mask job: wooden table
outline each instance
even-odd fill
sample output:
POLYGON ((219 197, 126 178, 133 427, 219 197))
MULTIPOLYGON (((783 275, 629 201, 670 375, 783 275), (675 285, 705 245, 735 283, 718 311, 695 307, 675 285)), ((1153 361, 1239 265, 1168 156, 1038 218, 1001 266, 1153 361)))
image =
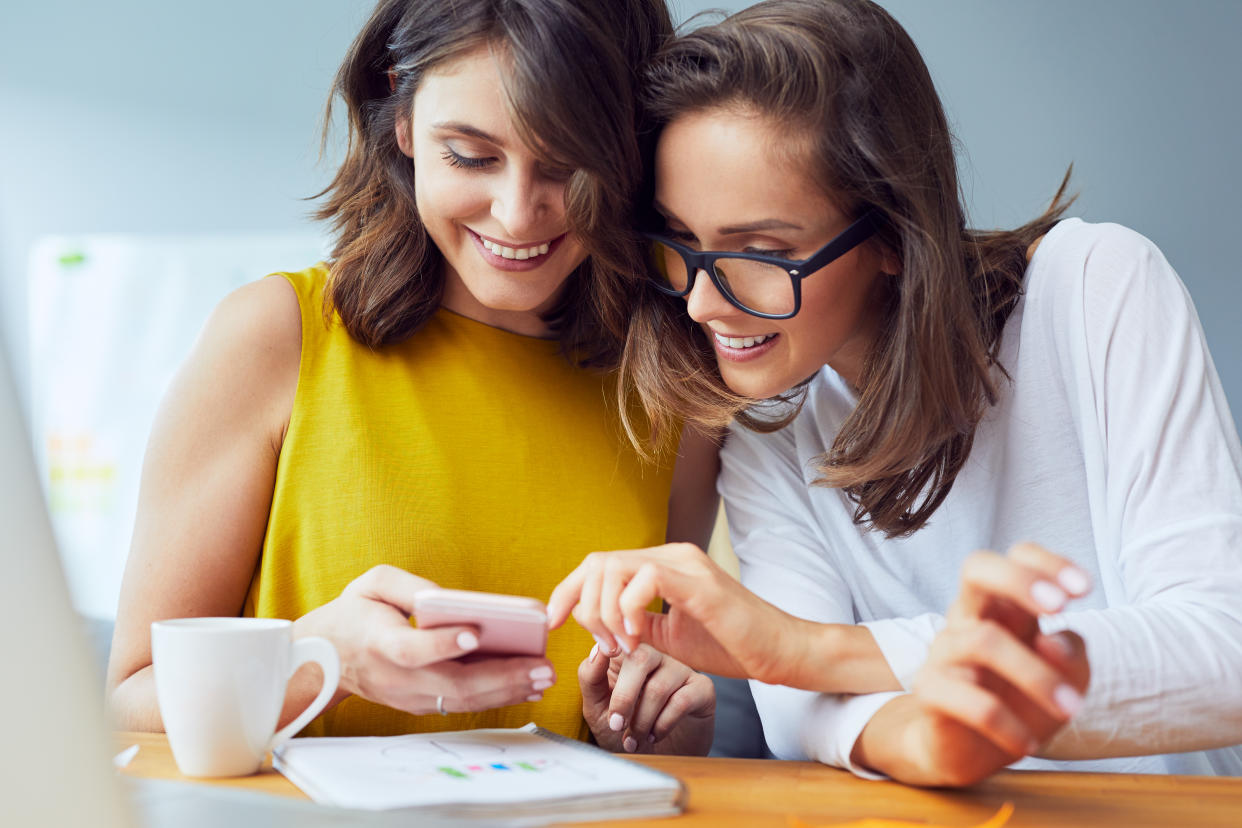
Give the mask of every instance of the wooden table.
MULTIPOLYGON (((694 826, 768 826, 789 828, 793 817, 815 828, 872 817, 943 826, 975 826, 993 816, 1004 803, 1011 802, 1016 808, 1005 828, 1028 826, 1122 826, 1126 828, 1218 826, 1232 828, 1242 827, 1242 778, 1031 772, 1005 772, 968 791, 923 790, 889 782, 862 781, 845 772, 809 762, 671 757, 638 757, 634 760, 682 778, 690 793, 686 813, 677 819, 637 820, 590 825, 689 827, 694 826)), ((163 734, 117 733, 117 750, 138 743, 140 751, 123 772, 140 777, 182 780, 163 734)), ((305 798, 303 793, 267 765, 259 774, 244 778, 194 782, 256 790, 278 795, 305 798)))

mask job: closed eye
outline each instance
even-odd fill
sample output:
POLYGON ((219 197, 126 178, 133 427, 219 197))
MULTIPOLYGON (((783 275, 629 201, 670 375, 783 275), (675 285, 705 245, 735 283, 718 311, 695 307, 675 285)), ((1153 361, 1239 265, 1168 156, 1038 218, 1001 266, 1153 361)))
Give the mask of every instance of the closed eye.
POLYGON ((492 157, 476 157, 463 155, 446 146, 444 151, 441 156, 450 166, 468 169, 483 169, 494 163, 496 159, 492 157))
POLYGON ((772 257, 793 260, 794 249, 781 249, 777 250, 760 248, 751 246, 747 246, 742 252, 759 255, 771 256, 772 257))

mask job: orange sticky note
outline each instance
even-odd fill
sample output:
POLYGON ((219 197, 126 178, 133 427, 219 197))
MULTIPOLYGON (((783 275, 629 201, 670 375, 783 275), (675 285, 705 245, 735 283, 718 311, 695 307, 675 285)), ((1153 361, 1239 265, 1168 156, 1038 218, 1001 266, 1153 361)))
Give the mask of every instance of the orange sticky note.
MULTIPOLYGON (((955 828, 951 826, 940 826, 895 819, 870 818, 844 823, 813 825, 791 815, 787 819, 790 828, 955 828)), ((964 826, 961 828, 1000 828, 1007 823, 1014 811, 1013 803, 1006 802, 1001 807, 991 818, 975 826, 964 826)))

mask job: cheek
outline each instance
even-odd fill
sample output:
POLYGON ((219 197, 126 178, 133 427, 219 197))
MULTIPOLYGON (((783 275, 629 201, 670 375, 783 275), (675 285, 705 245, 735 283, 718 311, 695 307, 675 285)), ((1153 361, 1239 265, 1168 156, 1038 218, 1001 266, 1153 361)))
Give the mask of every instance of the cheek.
POLYGON ((472 216, 487 207, 486 195, 477 184, 450 170, 433 169, 425 171, 416 169, 415 180, 416 208, 425 222, 441 219, 463 218, 472 216))

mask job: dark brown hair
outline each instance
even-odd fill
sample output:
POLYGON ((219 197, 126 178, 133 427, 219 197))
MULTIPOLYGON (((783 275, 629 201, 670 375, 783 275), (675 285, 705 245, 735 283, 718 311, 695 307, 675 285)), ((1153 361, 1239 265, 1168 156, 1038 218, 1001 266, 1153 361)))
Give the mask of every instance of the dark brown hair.
POLYGON ((404 340, 417 331, 440 306, 444 282, 442 255, 428 236, 415 208, 414 167, 398 147, 394 128, 399 118, 409 118, 414 96, 428 70, 487 45, 502 54, 510 71, 504 81, 510 114, 521 137, 544 161, 574 171, 567 182, 565 199, 569 227, 590 254, 570 277, 557 304, 545 317, 567 353, 582 362, 611 368, 618 358, 641 248, 633 232, 633 205, 642 177, 637 98, 640 67, 671 33, 671 22, 662 0, 381 0, 351 47, 337 75, 333 91, 347 107, 349 136, 346 158, 323 195, 328 197, 315 217, 330 221, 336 234, 324 313, 337 312, 350 335, 373 348, 404 340))
MULTIPOLYGON (((854 520, 893 536, 909 535, 925 524, 947 494, 969 454, 977 424, 996 397, 1004 374, 996 359, 1002 328, 1021 295, 1028 248, 1064 214, 1066 178, 1046 213, 1016 230, 982 232, 967 229, 960 197, 952 135, 927 68, 909 35, 882 8, 866 0, 770 0, 671 41, 649 68, 646 98, 657 126, 689 113, 718 109, 756 114, 775 120, 808 162, 808 172, 840 208, 856 216, 869 206, 880 214, 875 242, 893 252, 901 263, 901 274, 890 278, 881 333, 863 367, 856 408, 842 425, 830 450, 817 459, 818 484, 842 489, 856 503, 854 520)), ((641 289, 623 359, 624 381, 638 394, 657 433, 669 433, 680 415, 718 428, 732 417, 753 430, 772 431, 789 424, 800 408, 805 382, 785 396, 797 404, 780 420, 763 419, 723 383, 709 342, 685 312, 684 303, 641 289)))

